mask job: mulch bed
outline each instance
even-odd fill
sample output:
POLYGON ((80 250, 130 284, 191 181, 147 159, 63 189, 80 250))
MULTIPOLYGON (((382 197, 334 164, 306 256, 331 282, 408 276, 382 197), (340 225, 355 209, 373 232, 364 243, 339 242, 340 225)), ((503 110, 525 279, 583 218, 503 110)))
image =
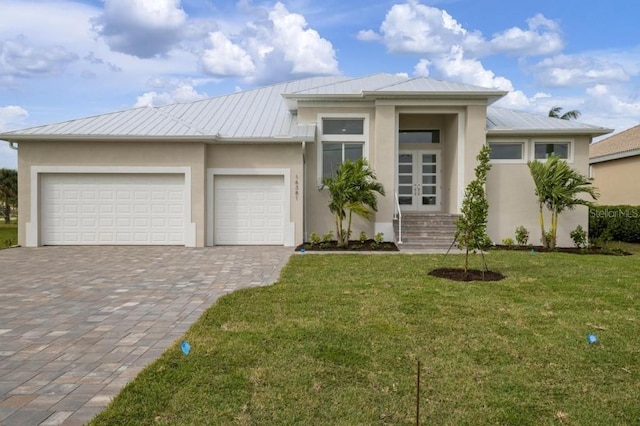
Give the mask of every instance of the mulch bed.
POLYGON ((358 251, 400 251, 394 242, 385 242, 377 243, 372 238, 363 242, 358 240, 350 241, 348 247, 340 246, 338 245, 337 241, 322 242, 317 244, 306 243, 299 245, 294 250, 300 252, 303 248, 306 251, 341 251, 345 252, 358 251))
POLYGON ((598 247, 581 248, 573 247, 557 247, 553 249, 547 248, 540 246, 521 246, 515 245, 513 246, 501 245, 490 246, 489 250, 504 250, 519 251, 540 252, 544 253, 549 252, 577 254, 591 254, 606 255, 625 256, 631 255, 633 254, 618 248, 598 247))
POLYGON ((452 268, 441 268, 439 269, 435 269, 429 272, 428 275, 447 279, 455 281, 462 281, 466 282, 471 281, 498 281, 504 279, 505 276, 498 272, 492 271, 485 271, 470 269, 465 273, 464 269, 452 268))

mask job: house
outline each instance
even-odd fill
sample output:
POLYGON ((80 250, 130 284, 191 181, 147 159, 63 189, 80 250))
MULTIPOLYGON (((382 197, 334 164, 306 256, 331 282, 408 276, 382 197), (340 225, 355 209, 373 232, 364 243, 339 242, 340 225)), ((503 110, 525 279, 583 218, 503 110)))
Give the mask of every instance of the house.
POLYGON ((629 205, 640 206, 640 183, 638 179, 640 167, 640 125, 639 125, 590 145, 589 152, 590 176, 593 180, 594 186, 600 190, 600 196, 597 203, 601 205, 629 205))
MULTIPOLYGON (((551 152, 557 153, 586 175, 591 138, 611 132, 607 129, 490 106, 507 92, 432 79, 379 74, 356 78, 335 76, 306 78, 189 103, 133 109, 0 134, 0 138, 18 148, 19 190, 19 243, 24 246, 118 244, 207 246, 214 245, 295 245, 303 242, 312 231, 322 235, 334 228, 326 190, 318 189, 322 177, 332 174, 342 160, 366 156, 387 191, 372 222, 358 221, 355 236, 362 230, 370 236, 382 231, 386 240, 401 239, 403 230, 394 231, 394 219, 417 217, 439 220, 459 214, 466 185, 473 179, 477 153, 486 142, 491 146, 493 167, 487 183, 490 206, 488 233, 495 242, 512 235, 518 224, 535 230, 538 225, 537 206, 526 161, 533 158, 544 159, 551 152)), ((580 209, 561 215, 560 242, 570 243, 567 234, 578 224, 587 226, 587 212, 580 209)))

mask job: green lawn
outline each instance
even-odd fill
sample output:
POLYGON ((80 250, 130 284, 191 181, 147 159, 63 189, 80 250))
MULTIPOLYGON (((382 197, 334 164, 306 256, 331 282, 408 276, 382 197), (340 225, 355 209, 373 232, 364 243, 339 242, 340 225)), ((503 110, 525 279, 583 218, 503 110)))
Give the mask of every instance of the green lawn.
POLYGON ((491 269, 503 272, 509 278, 494 283, 458 283, 427 276, 430 268, 461 265, 462 257, 433 255, 294 255, 275 286, 238 291, 221 299, 185 334, 193 349, 186 357, 176 344, 130 383, 106 410, 93 420, 94 425, 133 424, 343 425, 370 424, 416 424, 416 360, 422 361, 421 416, 422 424, 506 424, 529 425, 562 424, 586 425, 634 424, 640 417, 640 255, 621 257, 518 252, 491 252, 487 257, 491 269), (587 334, 594 332, 601 344, 588 345, 587 334))
POLYGON ((0 219, 1 223, 0 224, 0 249, 2 249, 14 245, 16 245, 18 240, 17 235, 17 225, 13 222, 10 224, 4 224, 4 220, 0 219))

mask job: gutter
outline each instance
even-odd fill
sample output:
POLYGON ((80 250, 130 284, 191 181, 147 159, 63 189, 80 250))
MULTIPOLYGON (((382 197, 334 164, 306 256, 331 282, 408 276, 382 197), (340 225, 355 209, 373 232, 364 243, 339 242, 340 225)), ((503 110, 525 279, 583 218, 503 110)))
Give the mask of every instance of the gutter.
POLYGON ((244 138, 224 137, 216 135, 178 136, 179 135, 165 136, 109 135, 41 135, 13 134, 0 135, 14 150, 18 147, 10 144, 22 142, 34 141, 45 142, 73 141, 80 142, 181 142, 186 143, 193 142, 216 143, 224 144, 227 143, 244 143, 248 144, 257 143, 301 143, 307 141, 308 137, 275 136, 275 137, 244 138))
POLYGON ((567 128, 561 129, 487 129, 487 135, 492 135, 496 136, 503 135, 510 135, 523 137, 529 135, 573 135, 596 136, 602 136, 613 132, 613 129, 600 128, 600 129, 592 128, 577 128, 573 129, 567 128))

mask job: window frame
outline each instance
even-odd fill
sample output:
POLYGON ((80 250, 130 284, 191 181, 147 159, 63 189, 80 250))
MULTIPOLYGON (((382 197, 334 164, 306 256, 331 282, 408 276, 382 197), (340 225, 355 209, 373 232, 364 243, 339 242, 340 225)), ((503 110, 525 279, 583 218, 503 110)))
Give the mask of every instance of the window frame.
POLYGON ((487 142, 487 146, 491 147, 492 144, 510 144, 508 145, 518 144, 522 146, 522 154, 520 159, 490 159, 490 163, 515 164, 520 164, 527 163, 528 159, 527 139, 508 139, 496 140, 488 139, 487 142))
POLYGON ((325 142, 330 143, 342 143, 343 162, 344 160, 344 144, 362 144, 362 155, 365 160, 369 158, 369 113, 322 113, 317 115, 317 128, 318 132, 316 153, 317 157, 317 176, 318 186, 322 185, 324 165, 323 158, 323 146, 325 142), (331 134, 325 135, 323 132, 323 119, 330 119, 343 120, 354 119, 363 120, 363 133, 355 135, 353 134, 331 134))
POLYGON ((568 163, 574 163, 574 139, 546 138, 539 138, 531 140, 530 155, 532 160, 536 160, 542 162, 546 162, 548 158, 536 158, 535 153, 535 149, 537 144, 567 144, 567 158, 561 158, 568 163))

